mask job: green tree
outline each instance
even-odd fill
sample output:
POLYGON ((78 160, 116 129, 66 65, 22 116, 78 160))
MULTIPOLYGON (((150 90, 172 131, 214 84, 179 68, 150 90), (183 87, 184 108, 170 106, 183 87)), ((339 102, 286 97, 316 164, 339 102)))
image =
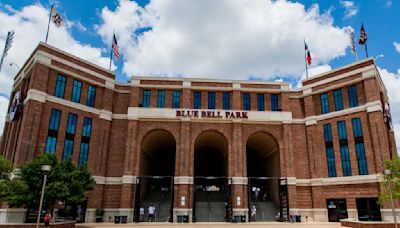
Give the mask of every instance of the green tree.
POLYGON ((388 160, 384 161, 384 165, 385 169, 389 169, 392 173, 389 175, 385 174, 384 176, 384 180, 381 184, 381 191, 379 199, 379 204, 383 204, 389 200, 390 200, 389 189, 389 182, 390 180, 393 199, 400 199, 400 160, 398 156, 395 156, 392 160, 388 160))
MULTIPOLYGON (((17 178, 11 178, 13 169, 10 161, 4 158, 4 156, 0 156, 0 199, 4 199, 4 200, 13 202, 19 204, 23 204, 24 202, 24 198, 20 196, 26 192, 27 192, 28 188, 26 184, 24 182, 17 178)), ((13 204, 10 205, 13 206, 13 204)))
POLYGON ((30 162, 23 164, 20 168, 21 171, 20 178, 22 185, 15 185, 8 193, 6 199, 11 206, 26 206, 35 208, 38 207, 39 203, 43 180, 44 173, 41 169, 41 165, 49 165, 53 168, 47 173, 48 176, 44 199, 46 204, 51 208, 58 201, 67 202, 72 205, 80 203, 86 200, 86 193, 94 188, 95 182, 86 166, 75 167, 71 160, 63 161, 59 161, 54 155, 44 154, 46 155, 39 156, 30 162), (27 187, 25 189, 23 185, 27 187))

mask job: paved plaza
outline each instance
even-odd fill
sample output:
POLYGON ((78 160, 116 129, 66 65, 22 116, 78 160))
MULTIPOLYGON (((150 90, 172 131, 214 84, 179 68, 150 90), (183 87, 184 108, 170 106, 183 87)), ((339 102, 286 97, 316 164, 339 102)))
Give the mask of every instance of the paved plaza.
POLYGON ((235 227, 241 228, 248 227, 262 228, 260 227, 277 228, 294 228, 298 227, 305 228, 341 228, 342 226, 338 223, 311 222, 303 223, 287 223, 265 222, 260 222, 258 223, 244 223, 240 224, 228 223, 194 223, 188 224, 166 223, 137 223, 127 224, 99 223, 95 223, 77 224, 77 227, 84 228, 114 228, 121 227, 125 228, 130 227, 149 227, 172 228, 176 227, 189 228, 212 228, 216 227, 220 228, 235 227))

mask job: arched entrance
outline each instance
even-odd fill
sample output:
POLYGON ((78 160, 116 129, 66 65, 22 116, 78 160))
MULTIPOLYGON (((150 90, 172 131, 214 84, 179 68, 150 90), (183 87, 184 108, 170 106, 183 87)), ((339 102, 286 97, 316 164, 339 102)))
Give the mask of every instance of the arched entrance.
POLYGON ((175 171, 176 142, 172 134, 165 130, 155 130, 144 136, 141 146, 140 166, 139 175, 137 182, 136 195, 135 200, 136 210, 135 219, 137 222, 142 221, 148 221, 149 219, 146 215, 143 219, 139 214, 141 206, 147 214, 147 210, 149 206, 155 206, 155 215, 152 221, 162 222, 171 221, 173 206, 173 179, 175 171))
POLYGON ((276 140, 270 135, 264 132, 256 132, 249 137, 246 143, 247 174, 248 180, 248 196, 250 221, 274 221, 276 215, 280 210, 281 205, 280 188, 280 171, 279 146, 276 140), (256 209, 256 217, 252 216, 251 212, 254 206, 256 209))
POLYGON ((220 222, 230 220, 230 195, 231 193, 228 176, 228 143, 225 137, 217 131, 207 131, 200 134, 197 138, 194 145, 194 189, 193 212, 193 221, 202 222, 220 222))

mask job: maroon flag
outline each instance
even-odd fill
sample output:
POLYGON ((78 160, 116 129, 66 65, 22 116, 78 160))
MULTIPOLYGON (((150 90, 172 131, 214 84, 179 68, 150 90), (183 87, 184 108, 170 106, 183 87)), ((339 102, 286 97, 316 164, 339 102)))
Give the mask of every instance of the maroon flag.
POLYGON ((364 28, 363 24, 362 24, 360 32, 359 44, 362 45, 364 45, 368 38, 367 34, 364 28))

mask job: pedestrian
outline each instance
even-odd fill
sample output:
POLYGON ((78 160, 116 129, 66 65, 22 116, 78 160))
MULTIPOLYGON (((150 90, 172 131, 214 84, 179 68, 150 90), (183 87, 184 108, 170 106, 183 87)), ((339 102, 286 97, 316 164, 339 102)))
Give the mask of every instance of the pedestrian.
POLYGON ((47 211, 44 217, 44 226, 47 228, 50 226, 51 216, 50 212, 48 211, 47 211))
POLYGON ((256 188, 255 191, 255 199, 257 202, 258 198, 258 197, 260 193, 260 188, 256 188))
POLYGON ((257 210, 254 204, 251 209, 251 219, 253 222, 256 221, 256 212, 257 210))
POLYGON ((143 207, 144 206, 140 206, 139 213, 139 221, 142 222, 144 221, 144 217, 145 211, 143 207))
POLYGON ((153 222, 154 220, 154 216, 156 208, 151 204, 148 208, 148 216, 149 222, 153 222))

